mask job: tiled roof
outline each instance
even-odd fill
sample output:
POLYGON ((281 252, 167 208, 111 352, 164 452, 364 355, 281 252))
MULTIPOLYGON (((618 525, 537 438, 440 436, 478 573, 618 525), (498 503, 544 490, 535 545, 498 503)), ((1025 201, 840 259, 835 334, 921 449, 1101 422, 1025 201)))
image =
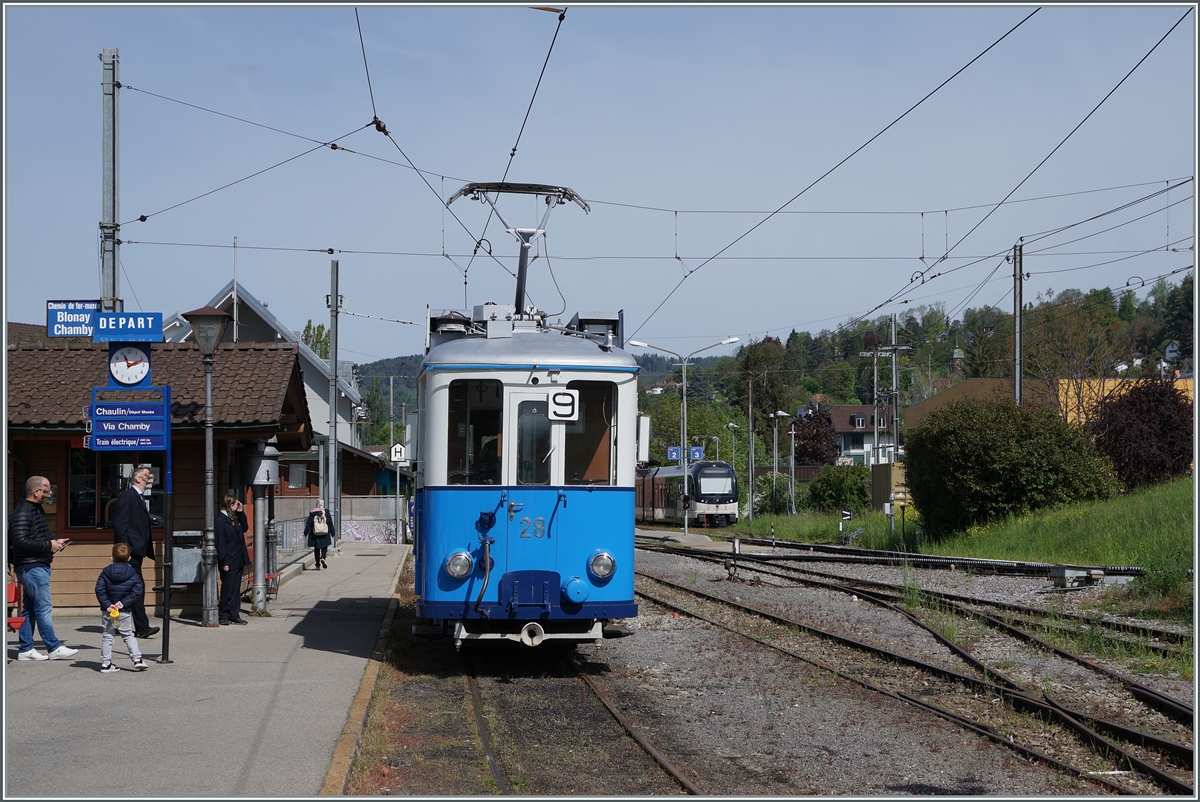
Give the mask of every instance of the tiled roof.
MULTIPOLYGON (((875 408, 871 405, 835 405, 828 407, 834 433, 847 433, 873 431, 872 417, 875 413, 875 408), (864 420, 864 425, 861 429, 851 424, 852 415, 861 415, 864 420)), ((881 429, 886 428, 881 423, 881 429)))
MULTIPOLYGON (((92 386, 108 386, 107 344, 71 344, 58 342, 7 347, 8 387, 8 426, 21 428, 82 429, 86 423, 85 407, 92 402, 92 386)), ((215 427, 278 427, 291 431, 311 429, 296 345, 290 343, 270 344, 223 344, 215 355, 213 375, 213 414, 215 427)), ((204 372, 201 352, 195 344, 153 343, 151 347, 153 386, 171 385, 173 427, 191 428, 204 426, 204 372)), ((102 392, 100 400, 156 398, 160 395, 133 391, 102 392)))
POLYGON ((48 340, 46 324, 32 324, 8 322, 6 326, 7 332, 7 344, 12 345, 23 343, 35 343, 48 340))

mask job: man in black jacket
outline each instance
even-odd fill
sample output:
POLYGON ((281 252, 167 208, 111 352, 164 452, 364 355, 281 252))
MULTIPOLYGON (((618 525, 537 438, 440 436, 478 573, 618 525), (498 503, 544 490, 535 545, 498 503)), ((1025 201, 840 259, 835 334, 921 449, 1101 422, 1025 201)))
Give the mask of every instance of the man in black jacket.
POLYGON ((233 495, 224 495, 221 513, 217 515, 214 524, 218 567, 221 580, 219 612, 219 625, 244 625, 248 622, 240 617, 240 592, 243 570, 250 562, 244 536, 246 519, 240 502, 233 495))
POLYGON ((55 636, 51 614, 53 609, 50 587, 51 565, 53 555, 62 551, 68 544, 68 539, 52 539, 42 504, 51 494, 51 485, 46 477, 32 476, 25 483, 25 499, 18 502, 8 520, 8 538, 9 562, 13 565, 15 574, 24 591, 23 614, 26 620, 19 630, 18 661, 25 661, 71 658, 78 650, 68 648, 55 636), (41 654, 34 649, 33 638, 35 625, 49 654, 41 654))
MULTIPOLYGON (((114 543, 127 543, 130 549, 132 566, 140 578, 143 559, 147 557, 154 560, 150 529, 150 519, 143 493, 153 480, 150 468, 143 466, 134 470, 131 486, 117 497, 111 521, 114 531, 114 543)), ((147 638, 159 632, 159 626, 151 627, 145 608, 143 595, 130 607, 136 638, 147 638)))

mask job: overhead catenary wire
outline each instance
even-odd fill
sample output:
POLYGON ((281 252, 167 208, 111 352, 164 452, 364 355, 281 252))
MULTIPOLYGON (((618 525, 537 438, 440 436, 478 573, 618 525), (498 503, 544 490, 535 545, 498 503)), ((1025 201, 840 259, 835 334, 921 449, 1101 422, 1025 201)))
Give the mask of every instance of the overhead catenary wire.
MULTIPOLYGON (((1193 10, 1189 8, 1185 13, 1147 52, 1096 105, 1019 183, 978 222, 951 247, 946 249, 947 256, 975 231, 1057 152, 1128 79, 1181 23, 1193 10)), ((889 304, 913 287, 915 279, 911 278, 907 284, 888 299, 871 310, 868 314, 889 304)), ((921 284, 925 280, 923 274, 921 284)))
POLYGON ((361 27, 361 23, 357 6, 354 9, 356 20, 357 29, 359 36, 363 59, 365 73, 372 107, 373 117, 373 122, 379 121, 371 84, 369 69, 363 36, 361 27))
POLYGON ((649 322, 690 276, 743 239, 803 195, 898 123, 968 68, 994 48, 1038 12, 1039 8, 1032 12, 966 64, 932 90, 920 100, 844 158, 795 195, 771 214, 767 216, 731 242, 711 257, 686 274, 633 333, 634 337, 649 322))
MULTIPOLYGON (((776 215, 819 216, 910 216, 975 210, 994 206, 996 201, 939 209, 787 210, 776 211, 776 215)), ((329 144, 329 141, 289 131, 127 84, 121 84, 122 89, 136 92, 218 116, 317 144, 329 144)), ((673 208, 588 198, 588 204, 594 206, 601 205, 673 214, 716 215, 759 215, 772 214, 771 210, 738 209, 695 209, 673 208)), ((1174 182, 1183 183, 1191 181, 1193 177, 1187 176, 1044 195, 1022 198, 1012 198, 1001 203, 1008 205, 1020 204, 1136 188, 1174 182)), ((407 170, 414 170, 436 178, 466 183, 470 179, 416 167, 410 164, 339 146, 339 151, 388 164, 407 170)), ((1173 189, 1178 185, 1173 183, 1169 188, 1173 189)))
POLYGON ((329 142, 319 144, 298 154, 232 182, 223 185, 186 200, 164 208, 149 214, 143 214, 138 217, 121 224, 122 226, 131 224, 135 222, 145 222, 150 218, 180 207, 251 179, 326 147, 338 149, 336 142, 362 130, 371 124, 357 127, 349 132, 329 142))
MULTIPOLYGON (((443 252, 391 251, 325 247, 311 248, 292 246, 257 246, 238 244, 240 250, 325 253, 332 254, 416 257, 436 259, 470 257, 468 253, 451 254, 443 252)), ((810 256, 797 255, 779 256, 750 255, 721 257, 720 261, 733 262, 845 261, 868 262, 893 261, 920 261, 917 255, 863 255, 841 256, 832 255, 810 256)), ((637 261, 642 262, 665 261, 673 262, 696 257, 683 257, 649 254, 614 254, 581 256, 555 255, 555 260, 571 262, 612 261, 637 261)), ((196 243, 138 240, 122 240, 122 245, 146 245, 151 246, 231 249, 232 245, 221 243, 196 243)), ((1155 249, 1121 249, 1117 250, 1054 252, 1038 253, 1044 257, 1061 257, 1138 254, 1155 249)), ((1004 254, 996 252, 991 254, 949 257, 953 259, 972 260, 972 265, 1004 254)), ((1156 246, 1157 251, 1162 251, 1162 246, 1156 246)))
MULTIPOLYGON (((558 34, 565 18, 566 7, 559 12, 557 25, 545 58, 515 142, 510 152, 508 162, 504 171, 501 184, 507 179, 526 125, 556 42, 558 34)), ((488 228, 495 213, 495 208, 489 207, 488 215, 485 221, 481 235, 476 241, 474 251, 466 267, 463 271, 464 282, 481 244, 486 236, 488 228)))

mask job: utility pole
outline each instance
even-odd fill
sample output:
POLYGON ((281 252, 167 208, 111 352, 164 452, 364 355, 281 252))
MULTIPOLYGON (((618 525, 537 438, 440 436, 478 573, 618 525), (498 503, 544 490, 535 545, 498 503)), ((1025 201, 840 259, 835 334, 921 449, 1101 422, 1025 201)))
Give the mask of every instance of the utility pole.
POLYGON ((1023 301, 1023 236, 1014 247, 1013 259, 1014 267, 1014 400, 1019 405, 1022 401, 1022 323, 1023 301))
POLYGON ((237 257, 238 237, 233 237, 233 287, 232 294, 233 316, 233 332, 232 339, 234 343, 238 343, 238 335, 239 313, 238 306, 237 257))
POLYGON ((101 312, 124 311, 119 294, 119 69, 119 50, 115 48, 103 48, 100 57, 102 64, 102 220, 100 224, 101 274, 101 312))
POLYGON ((898 429, 899 410, 898 393, 898 354, 897 335, 896 314, 893 312, 891 322, 891 347, 892 369, 892 395, 891 399, 893 432, 893 453, 891 463, 897 462, 899 448, 898 429))
POLYGON ((878 358, 882 350, 874 350, 867 352, 860 352, 859 357, 871 356, 873 360, 873 413, 872 418, 873 432, 872 455, 871 465, 880 463, 882 452, 879 436, 879 402, 878 379, 878 358))
POLYGON ((753 522, 754 512, 754 494, 755 490, 754 471, 755 452, 754 447, 755 434, 754 429, 753 402, 753 391, 754 377, 752 374, 749 379, 748 424, 748 438, 749 442, 748 451, 748 519, 753 522))
POLYGON ((330 418, 329 423, 327 487, 328 491, 327 508, 331 524, 331 532, 336 546, 340 529, 340 487, 338 471, 337 411, 338 393, 337 324, 341 298, 338 292, 339 260, 331 260, 331 293, 327 301, 331 314, 329 354, 330 364, 330 380, 328 397, 330 418))
POLYGON ((878 410, 878 388, 877 360, 880 355, 886 356, 890 354, 892 362, 892 386, 889 400, 891 408, 893 443, 893 456, 890 461, 895 462, 898 455, 898 356, 899 351, 910 350, 912 346, 901 346, 897 344, 896 317, 893 313, 891 323, 891 345, 885 346, 877 346, 876 350, 868 352, 860 352, 861 357, 872 356, 876 361, 875 369, 876 383, 876 415, 875 436, 878 449, 881 455, 884 450, 878 446, 879 439, 878 410))

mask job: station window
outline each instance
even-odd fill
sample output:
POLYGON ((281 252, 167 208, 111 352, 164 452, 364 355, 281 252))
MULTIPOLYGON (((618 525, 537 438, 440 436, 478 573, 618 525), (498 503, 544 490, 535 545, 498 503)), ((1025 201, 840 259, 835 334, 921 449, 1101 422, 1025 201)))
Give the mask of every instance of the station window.
POLYGON ((616 430, 614 413, 617 387, 611 382, 589 381, 568 382, 568 388, 579 392, 579 420, 565 424, 565 484, 615 485, 615 461, 613 457, 616 430))
POLYGON ((449 399, 447 443, 447 484, 499 484, 501 480, 503 387, 499 380, 481 379, 452 380, 449 387, 449 399))
POLYGON ((288 488, 307 488, 307 465, 302 462, 296 462, 288 464, 288 488))
POLYGON ((162 471, 164 451, 140 452, 98 452, 87 449, 70 449, 69 461, 68 494, 67 499, 68 527, 92 527, 103 528, 108 526, 116 497, 130 486, 134 468, 141 465, 150 466, 154 483, 151 490, 150 513, 159 520, 152 519, 152 525, 160 527, 164 508, 165 490, 162 471))

